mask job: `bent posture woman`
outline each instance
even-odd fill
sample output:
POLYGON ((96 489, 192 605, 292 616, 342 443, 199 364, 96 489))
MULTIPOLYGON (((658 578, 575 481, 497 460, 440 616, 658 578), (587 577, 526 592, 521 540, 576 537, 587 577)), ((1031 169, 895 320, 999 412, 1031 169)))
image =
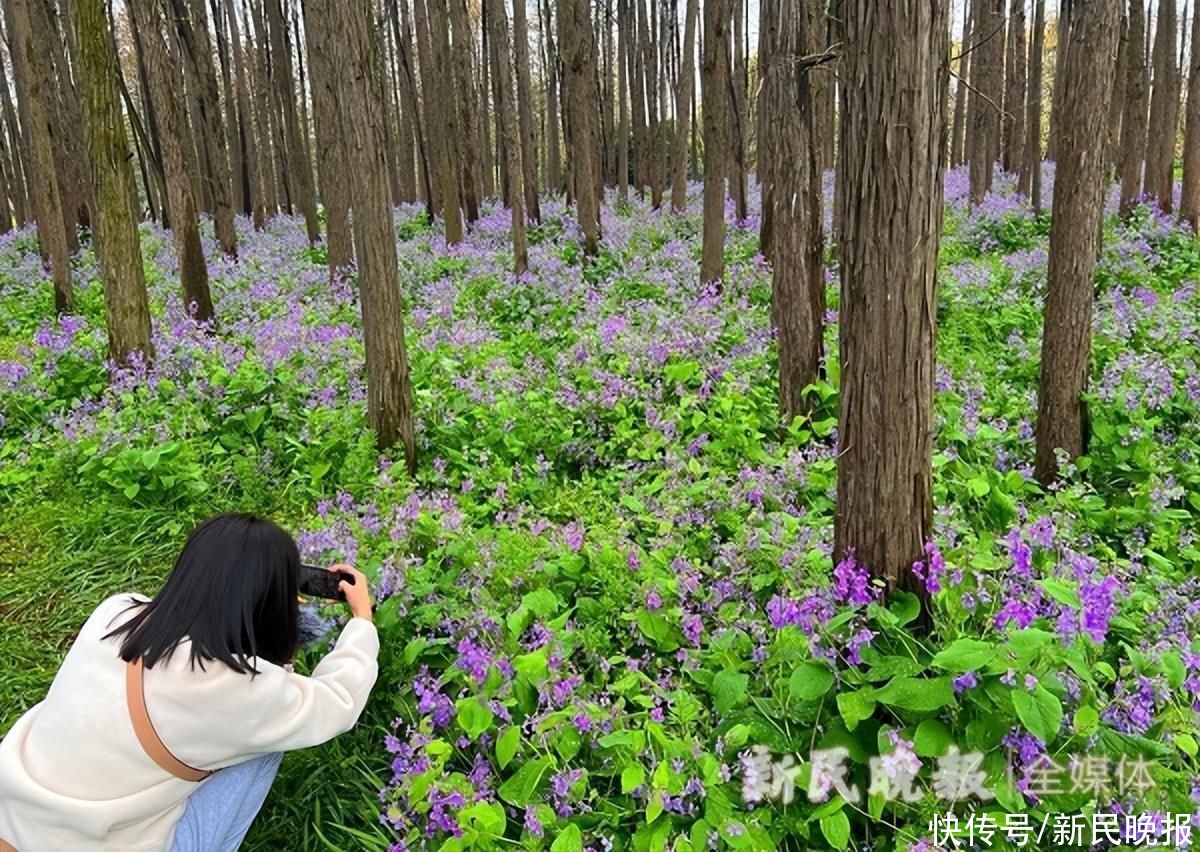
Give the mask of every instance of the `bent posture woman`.
POLYGON ((378 642, 365 578, 354 570, 355 583, 340 583, 352 615, 333 648, 306 678, 290 671, 298 644, 298 549, 292 537, 271 522, 246 515, 222 515, 194 530, 164 587, 153 600, 128 594, 107 598, 87 620, 43 701, 21 717, 0 743, 0 850, 95 850, 205 852, 236 850, 266 795, 283 751, 318 745, 355 726, 377 676, 378 642))

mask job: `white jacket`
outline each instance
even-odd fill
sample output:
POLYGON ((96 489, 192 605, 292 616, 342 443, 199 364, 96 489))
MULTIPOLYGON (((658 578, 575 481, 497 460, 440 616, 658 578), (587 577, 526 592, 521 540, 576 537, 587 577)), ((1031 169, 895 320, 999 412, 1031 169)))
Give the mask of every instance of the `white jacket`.
MULTIPOLYGON (((133 852, 169 849, 188 796, 198 785, 172 776, 153 762, 136 739, 125 700, 125 664, 118 655, 120 639, 101 638, 124 619, 124 611, 141 596, 125 594, 109 598, 91 615, 66 657, 45 699, 22 716, 0 742, 0 837, 22 852, 59 852, 63 850, 107 850, 133 852)), ((372 621, 353 617, 344 628, 335 646, 306 678, 264 660, 253 661, 260 674, 252 678, 215 661, 191 670, 187 640, 166 660, 145 671, 144 687, 149 715, 163 743, 180 761, 200 769, 224 768, 264 754, 318 745, 355 726, 377 676, 378 636, 372 621)))

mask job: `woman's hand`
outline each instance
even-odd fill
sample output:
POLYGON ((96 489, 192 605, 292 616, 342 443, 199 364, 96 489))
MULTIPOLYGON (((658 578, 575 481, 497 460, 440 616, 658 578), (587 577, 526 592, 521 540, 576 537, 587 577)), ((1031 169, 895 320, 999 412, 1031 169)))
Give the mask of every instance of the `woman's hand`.
POLYGON ((363 618, 369 620, 373 620, 372 607, 368 581, 364 574, 350 565, 340 564, 333 566, 330 570, 344 572, 353 575, 355 579, 353 583, 343 580, 339 583, 339 588, 345 596, 347 605, 353 617, 363 618))

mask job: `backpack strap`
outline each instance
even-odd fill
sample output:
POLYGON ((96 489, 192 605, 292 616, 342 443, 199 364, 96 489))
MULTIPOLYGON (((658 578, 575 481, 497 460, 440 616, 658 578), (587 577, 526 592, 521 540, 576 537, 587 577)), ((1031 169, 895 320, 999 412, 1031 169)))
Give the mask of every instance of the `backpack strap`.
MULTIPOLYGON (((160 739, 149 716, 144 694, 144 670, 142 657, 126 664, 126 696, 130 717, 137 739, 148 756, 160 767, 172 775, 181 779, 194 782, 202 781, 211 775, 216 770, 201 770, 184 763, 174 756, 160 739)), ((1 845, 0 852, 7 852, 1 845)))

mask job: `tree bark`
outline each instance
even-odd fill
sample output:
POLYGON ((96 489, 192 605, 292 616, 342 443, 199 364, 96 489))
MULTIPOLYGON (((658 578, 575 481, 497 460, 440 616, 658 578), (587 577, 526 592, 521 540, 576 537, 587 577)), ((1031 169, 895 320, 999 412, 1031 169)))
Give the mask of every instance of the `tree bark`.
POLYGON ((702 48, 701 77, 704 129, 704 145, 703 236, 702 243, 701 284, 723 281, 725 228, 724 209, 724 182, 727 174, 728 124, 729 95, 731 87, 728 54, 729 44, 730 0, 707 0, 704 5, 704 34, 702 48))
POLYGON ((932 400, 935 357, 937 262, 943 215, 943 149, 946 143, 945 109, 949 70, 948 0, 905 0, 882 5, 869 0, 845 0, 843 14, 846 47, 841 66, 841 140, 838 207, 842 272, 839 337, 841 373, 835 559, 853 556, 891 589, 903 589, 927 600, 925 588, 911 570, 933 532, 931 474, 933 421, 932 400))
MULTIPOLYGON (((27 157, 23 155, 22 134, 20 125, 7 82, 0 89, 0 107, 2 111, 5 128, 5 143, 8 153, 12 178, 10 185, 14 194, 14 210, 18 223, 23 225, 36 218, 34 194, 28 175, 29 163, 27 157)), ((9 42, 8 38, 0 38, 0 48, 5 47, 9 42)), ((15 62, 11 67, 15 68, 15 62)))
POLYGON ((618 108, 617 153, 617 197, 619 202, 628 203, 629 179, 629 147, 630 143, 629 88, 628 58, 629 48, 625 22, 629 16, 628 0, 618 0, 617 25, 617 40, 618 44, 617 67, 618 108))
POLYGON ((465 0, 449 0, 451 23, 453 33, 454 101, 458 106, 457 132, 455 138, 460 149, 460 160, 462 195, 467 222, 474 223, 479 217, 479 197, 482 181, 479 172, 483 158, 479 143, 480 137, 475 101, 472 62, 473 40, 468 22, 465 0))
POLYGON ((281 197, 285 189, 279 184, 276 152, 277 142, 274 132, 274 127, 269 68, 269 53, 261 4, 254 0, 248 14, 255 33, 252 52, 255 59, 254 114, 258 156, 258 171, 260 178, 259 194, 264 208, 264 218, 278 212, 281 207, 281 197))
POLYGON ((980 0, 964 0, 964 13, 963 34, 956 71, 955 100, 952 133, 950 147, 950 163, 953 168, 961 165, 966 159, 965 141, 967 137, 966 124, 969 117, 966 108, 970 76, 970 65, 974 54, 973 47, 975 11, 980 0))
POLYGON ((730 156, 727 162, 729 170, 730 194, 735 203, 735 215, 738 222, 744 221, 748 214, 746 174, 747 170, 746 147, 747 95, 745 57, 743 47, 743 0, 734 0, 732 8, 733 28, 733 63, 730 80, 731 88, 729 116, 731 120, 730 137, 730 156))
POLYGON ((1178 103, 1177 90, 1176 48, 1178 27, 1175 0, 1160 0, 1158 20, 1156 25, 1147 152, 1145 170, 1144 194, 1155 199, 1163 212, 1171 212, 1173 205, 1173 171, 1175 152, 1178 103))
POLYGON ((646 179, 650 187, 652 209, 659 209, 662 203, 663 181, 663 163, 662 140, 657 93, 657 80, 658 64, 655 59, 655 46, 645 5, 645 0, 634 0, 637 7, 641 65, 646 99, 646 128, 645 143, 646 179))
POLYGON ((284 161, 290 183, 295 195, 293 200, 299 207, 305 220, 306 232, 310 244, 316 244, 320 238, 320 226, 318 218, 311 163, 306 155, 297 111, 296 90, 292 74, 291 56, 287 46, 286 28, 280 0, 265 0, 268 36, 270 41, 271 70, 281 117, 284 161))
POLYGON ((95 203, 94 216, 96 227, 94 245, 104 285, 105 313, 110 360, 126 365, 137 351, 147 360, 152 356, 150 316, 140 243, 134 184, 129 152, 116 85, 118 71, 103 0, 71 0, 78 41, 78 70, 85 103, 85 124, 95 203))
POLYGON ((555 192, 561 191, 563 186, 562 171, 562 153, 559 133, 560 119, 559 89, 560 83, 559 62, 554 39, 554 27, 551 8, 548 0, 544 0, 543 11, 544 19, 542 30, 544 34, 547 56, 547 100, 546 145, 547 157, 546 184, 555 192))
POLYGON ((995 153, 999 147, 1000 116, 999 111, 1002 95, 1003 59, 1003 0, 978 0, 979 16, 976 23, 978 38, 971 64, 971 84, 974 90, 970 101, 972 128, 969 142, 970 182, 970 199, 972 206, 980 204, 991 188, 995 161, 995 153))
POLYGON ((648 181, 647 124, 644 73, 644 64, 641 60, 641 29, 638 25, 638 14, 639 0, 629 0, 628 11, 628 20, 623 24, 627 29, 627 41, 629 52, 627 57, 629 78, 631 86, 631 113, 633 160, 633 182, 638 196, 644 198, 645 188, 648 181))
POLYGON ((413 28, 409 13, 408 0, 399 0, 400 33, 398 39, 402 82, 409 107, 406 113, 411 117, 413 135, 418 155, 418 169, 420 182, 428 216, 432 220, 437 209, 434 185, 431 179, 431 166, 428 146, 429 112, 423 110, 414 71, 413 48, 413 28))
POLYGON ((599 250, 599 203, 596 191, 596 158, 594 150, 593 117, 600 116, 593 83, 595 75, 595 49, 587 0, 565 0, 558 4, 558 25, 564 73, 568 82, 567 110, 570 132, 569 143, 576 199, 577 217, 583 232, 585 255, 595 257, 599 250))
POLYGON ((819 378, 823 353, 823 328, 825 308, 821 190, 809 72, 795 58, 805 55, 819 18, 812 2, 779 4, 771 32, 764 34, 766 53, 760 50, 759 59, 764 76, 758 109, 767 111, 766 141, 778 163, 787 165, 772 172, 773 185, 763 204, 773 205, 772 259, 772 317, 777 333, 779 360, 779 406, 785 425, 807 412, 803 390, 819 378))
POLYGON ((1124 86, 1124 110, 1121 129, 1119 164, 1119 174, 1121 186, 1120 212, 1123 217, 1129 215, 1139 202, 1147 147, 1148 120, 1147 113, 1149 84, 1147 64, 1143 48, 1146 36, 1146 16, 1142 0, 1132 0, 1129 9, 1129 32, 1125 80, 1116 83, 1124 86))
POLYGON ((383 128, 384 115, 381 83, 375 75, 373 24, 370 0, 312 0, 317 17, 332 24, 335 67, 339 69, 339 101, 350 167, 353 224, 368 378, 368 419, 381 449, 402 443, 410 474, 415 474, 417 462, 413 416, 413 397, 407 356, 391 204, 388 191, 383 128))
POLYGON ((147 72, 157 115, 171 222, 186 310, 200 323, 213 320, 213 305, 209 288, 207 267, 201 244, 198 222, 198 210, 191 182, 187 173, 181 131, 179 93, 173 88, 167 48, 162 35, 167 31, 166 16, 169 12, 163 0, 130 0, 128 7, 137 20, 145 56, 147 72))
POLYGON ((1026 102, 1026 33, 1025 0, 1011 0, 1008 28, 1007 59, 1005 78, 1005 109, 1002 165, 1006 172, 1017 173, 1023 157, 1025 129, 1024 110, 1026 102))
POLYGON ((195 90, 192 95, 200 121, 197 129, 202 136, 205 164, 201 171, 214 202, 214 232, 223 252, 227 257, 236 257, 238 253, 229 165, 226 155, 226 137, 220 109, 220 96, 212 60, 212 48, 209 37, 207 12, 203 0, 173 0, 172 10, 195 90))
MULTIPOLYGON (((1186 110, 1186 126, 1183 159, 1182 194, 1180 208, 1180 219, 1188 224, 1195 230, 1200 219, 1200 50, 1197 46, 1197 35, 1200 31, 1200 3, 1194 3, 1192 31, 1192 47, 1189 65, 1186 110)), ((1135 4, 1141 0, 1134 0, 1135 4)))
MULTIPOLYGON (((518 135, 517 107, 514 102, 513 85, 506 13, 502 0, 487 0, 491 46, 498 60, 495 64, 497 70, 496 89, 500 96, 495 108, 500 133, 504 141, 508 194, 506 201, 511 211, 514 264, 514 275, 519 277, 528 270, 528 248, 525 224, 522 158, 524 154, 518 135)), ((521 6, 524 0, 516 0, 516 6, 521 6)))
POLYGON ((258 153, 259 142, 255 141, 254 115, 252 110, 248 77, 238 19, 234 6, 234 0, 223 0, 228 26, 237 95, 238 125, 239 138, 242 149, 244 174, 238 179, 244 183, 245 206, 242 210, 252 216, 253 227, 257 230, 262 230, 265 224, 265 214, 258 153))
POLYGON ((1019 192, 1029 197, 1035 213, 1041 213, 1042 119, 1042 87, 1044 60, 1043 56, 1045 27, 1045 0, 1034 0, 1034 17, 1032 37, 1029 53, 1029 78, 1027 92, 1026 119, 1027 128, 1025 150, 1019 182, 1019 192))
POLYGON ((1103 203, 1105 146, 1096 142, 1102 139, 1112 91, 1119 15, 1118 0, 1073 0, 1059 118, 1055 126, 1059 157, 1054 184, 1036 437, 1035 475, 1044 485, 1057 477, 1058 469, 1057 451, 1062 450, 1070 460, 1084 453, 1088 426, 1083 398, 1089 367, 1094 293, 1094 275, 1099 249, 1099 233, 1096 226, 1103 203))
POLYGON ((679 214, 684 211, 686 200, 688 127, 690 123, 690 107, 695 74, 694 63, 695 33, 698 15, 698 0, 686 0, 685 24, 681 56, 681 67, 676 92, 675 132, 672 165, 673 172, 671 198, 672 209, 679 214))
POLYGON ((13 63, 18 103, 24 135, 25 158, 37 221, 39 242, 44 262, 52 278, 56 314, 68 313, 75 306, 68 239, 58 172, 54 157, 56 141, 51 116, 50 93, 53 85, 47 55, 34 40, 30 6, 39 0, 10 0, 4 4, 13 63))
MULTIPOLYGON (((534 137, 534 129, 526 5, 526 0, 513 0, 513 27, 515 46, 517 97, 520 125, 521 164, 522 168, 525 206, 531 221, 538 223, 542 220, 537 189, 537 158, 534 137)), ((507 27, 504 34, 507 41, 507 27)))
POLYGON ((335 63, 335 47, 328 17, 318 17, 318 12, 327 12, 327 0, 304 0, 303 9, 310 85, 312 92, 318 180, 326 217, 328 267, 332 277, 350 268, 353 261, 353 239, 350 229, 349 212, 351 179, 338 103, 337 67, 335 63))

